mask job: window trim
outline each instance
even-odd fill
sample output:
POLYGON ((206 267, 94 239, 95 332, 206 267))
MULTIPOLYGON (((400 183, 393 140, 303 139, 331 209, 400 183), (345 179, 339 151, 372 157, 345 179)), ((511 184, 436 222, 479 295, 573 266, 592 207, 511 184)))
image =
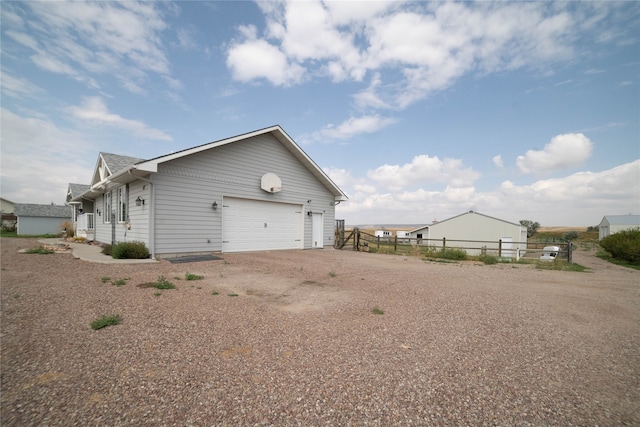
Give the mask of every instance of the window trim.
POLYGON ((117 212, 116 219, 118 223, 123 223, 127 222, 128 217, 129 213, 129 203, 128 199, 129 191, 128 184, 117 188, 117 206, 118 210, 117 212))
POLYGON ((103 196, 103 223, 108 224, 112 223, 111 222, 112 199, 112 191, 108 191, 110 192, 105 192, 103 196))

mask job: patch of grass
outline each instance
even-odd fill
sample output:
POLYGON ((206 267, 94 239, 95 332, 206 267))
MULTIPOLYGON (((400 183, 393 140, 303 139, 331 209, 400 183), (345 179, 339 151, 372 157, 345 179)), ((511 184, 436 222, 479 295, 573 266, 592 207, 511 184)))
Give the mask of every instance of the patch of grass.
POLYGON ((603 250, 601 250, 595 255, 599 258, 614 264, 633 269, 640 270, 640 265, 634 264, 629 263, 623 260, 613 258, 609 253, 603 250))
POLYGON ((54 252, 55 251, 48 249, 44 249, 46 248, 39 246, 41 247, 35 247, 27 250, 26 253, 29 254, 53 254, 54 252))
POLYGON ((335 275, 337 275, 335 271, 333 271, 333 270, 329 272, 329 276, 333 278, 337 276, 335 275))
POLYGON ((231 297, 236 297, 240 295, 236 293, 235 293, 229 293, 228 296, 231 297))
POLYGON ((185 278, 187 281, 200 280, 201 280, 205 277, 203 276, 190 273, 186 272, 188 273, 185 273, 185 278))
POLYGON ((138 287, 145 288, 154 288, 162 290, 169 289, 176 289, 175 285, 164 277, 162 274, 155 282, 151 282, 147 283, 139 284, 138 287))
POLYGON ((214 295, 219 295, 219 292, 214 290, 211 294, 214 295))
POLYGON ((111 285, 116 286, 124 286, 126 283, 126 279, 119 279, 115 281, 113 281, 112 280, 111 285))
POLYGON ((22 295, 18 294, 14 294, 13 297, 13 298, 17 298, 16 299, 20 297, 22 295))
POLYGON ((117 325, 121 323, 121 319, 120 315, 111 315, 109 316, 105 315, 98 319, 97 319, 91 323, 91 329, 97 330, 108 326, 117 325))
POLYGON ((107 276, 103 276, 102 278, 101 276, 101 282, 104 283, 105 283, 111 280, 111 277, 107 276))
POLYGON ((378 307, 375 307, 372 309, 372 313, 378 315, 382 315, 384 314, 384 310, 378 307))
POLYGON ((160 292, 155 292, 153 295, 157 297, 162 295, 162 293, 160 292))

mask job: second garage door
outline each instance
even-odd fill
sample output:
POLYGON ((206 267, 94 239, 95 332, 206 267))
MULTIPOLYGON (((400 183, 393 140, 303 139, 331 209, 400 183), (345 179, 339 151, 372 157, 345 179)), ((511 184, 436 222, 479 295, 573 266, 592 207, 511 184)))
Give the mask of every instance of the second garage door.
POLYGON ((289 249, 301 249, 303 245, 303 207, 300 205, 262 201, 246 199, 225 197, 223 201, 223 252, 232 252, 289 249))

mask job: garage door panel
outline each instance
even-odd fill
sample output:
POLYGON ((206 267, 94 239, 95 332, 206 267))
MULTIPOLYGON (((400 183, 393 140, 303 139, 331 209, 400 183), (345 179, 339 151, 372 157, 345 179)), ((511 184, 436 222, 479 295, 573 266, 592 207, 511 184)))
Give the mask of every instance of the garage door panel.
POLYGON ((223 252, 270 250, 275 249, 293 249, 302 248, 303 222, 303 211, 301 205, 288 204, 236 198, 224 198, 223 207, 223 252))

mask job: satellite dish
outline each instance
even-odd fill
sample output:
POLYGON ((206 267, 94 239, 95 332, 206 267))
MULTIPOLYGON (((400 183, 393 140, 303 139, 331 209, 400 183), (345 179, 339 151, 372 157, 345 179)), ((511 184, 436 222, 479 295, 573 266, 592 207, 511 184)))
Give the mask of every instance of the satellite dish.
POLYGON ((261 189, 267 192, 272 193, 276 193, 282 191, 282 185, 281 180, 276 174, 272 173, 267 173, 262 176, 261 181, 261 189))

